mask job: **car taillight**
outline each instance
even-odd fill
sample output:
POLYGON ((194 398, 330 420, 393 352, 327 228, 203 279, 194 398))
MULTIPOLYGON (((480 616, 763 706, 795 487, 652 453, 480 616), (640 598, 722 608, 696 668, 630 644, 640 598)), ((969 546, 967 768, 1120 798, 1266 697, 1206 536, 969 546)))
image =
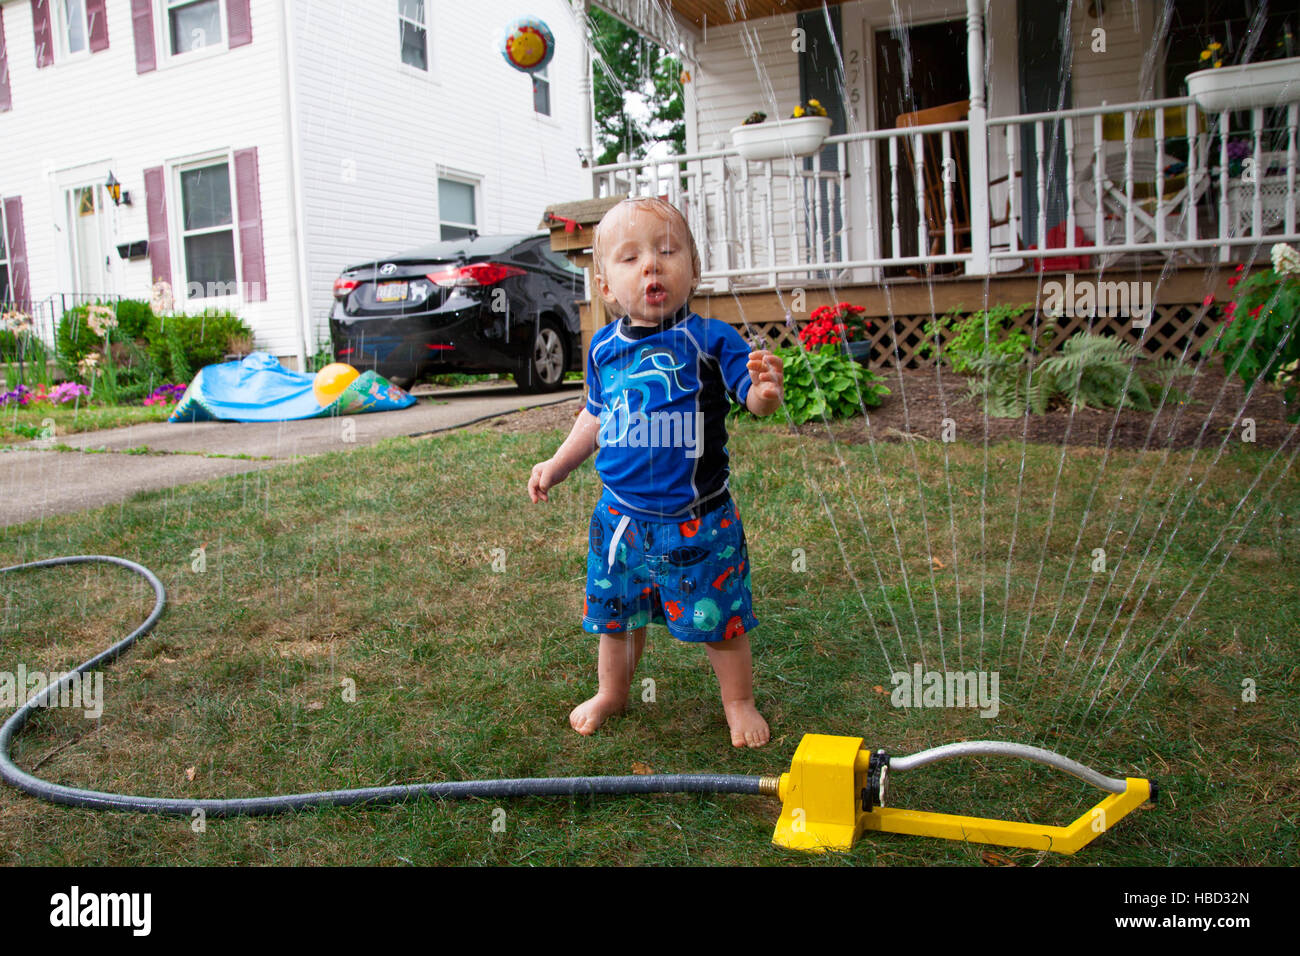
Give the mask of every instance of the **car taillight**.
POLYGON ((427 278, 442 287, 478 287, 492 285, 509 277, 527 274, 524 269, 513 266, 489 262, 471 264, 428 274, 427 278))
POLYGON ((340 350, 337 354, 340 356, 344 356, 352 354, 354 349, 350 347, 340 350))
POLYGON ((360 284, 358 280, 352 278, 340 277, 333 282, 333 295, 337 298, 344 298, 360 284))

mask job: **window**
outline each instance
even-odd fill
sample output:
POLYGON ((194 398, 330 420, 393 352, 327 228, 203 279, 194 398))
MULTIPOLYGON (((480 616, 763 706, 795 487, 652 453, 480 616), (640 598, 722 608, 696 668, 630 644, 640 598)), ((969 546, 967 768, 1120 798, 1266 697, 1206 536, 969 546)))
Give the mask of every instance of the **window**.
POLYGON ((179 170, 181 231, 184 257, 185 296, 188 300, 237 294, 235 231, 232 214, 232 193, 229 161, 199 165, 179 170))
POLYGON ((398 0, 399 10, 399 28, 402 62, 427 72, 428 66, 427 33, 424 0, 398 0))
POLYGON ((166 0, 166 27, 169 39, 169 49, 172 56, 201 49, 208 46, 221 45, 224 39, 222 25, 220 0, 166 0))
POLYGON ((533 73, 533 102, 535 112, 550 116, 551 110, 548 69, 550 65, 533 73))
POLYGON ((11 293, 9 281, 7 242, 3 205, 0 201, 0 308, 8 309, 11 302, 11 293))
POLYGON ((440 239, 445 240, 457 239, 477 233, 475 185, 471 183, 440 178, 438 183, 439 197, 440 239))
POLYGON ((85 0, 58 0, 54 5, 58 13, 59 22, 57 28, 62 47, 62 52, 69 55, 88 51, 88 26, 85 0))

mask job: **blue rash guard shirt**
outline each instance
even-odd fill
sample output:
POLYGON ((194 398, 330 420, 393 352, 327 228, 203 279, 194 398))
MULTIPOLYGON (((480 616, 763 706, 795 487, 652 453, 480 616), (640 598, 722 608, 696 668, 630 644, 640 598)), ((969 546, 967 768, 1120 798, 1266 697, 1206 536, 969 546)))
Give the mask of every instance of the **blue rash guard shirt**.
POLYGON ((747 367, 750 348, 738 332, 725 322, 705 319, 685 307, 656 326, 632 326, 626 317, 599 330, 593 337, 587 361, 587 410, 600 420, 596 469, 606 489, 632 516, 661 520, 687 518, 708 510, 728 497, 728 460, 725 421, 731 401, 744 404, 752 382, 747 367))

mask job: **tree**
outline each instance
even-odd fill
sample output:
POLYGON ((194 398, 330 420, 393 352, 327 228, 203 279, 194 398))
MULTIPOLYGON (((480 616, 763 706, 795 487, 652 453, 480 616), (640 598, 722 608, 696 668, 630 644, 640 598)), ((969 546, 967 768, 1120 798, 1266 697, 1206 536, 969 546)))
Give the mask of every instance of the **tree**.
POLYGON ((643 158, 652 144, 665 141, 673 154, 685 152, 684 104, 681 62, 621 21, 594 7, 589 15, 592 35, 594 110, 599 165, 615 162, 620 151, 633 158, 643 158), (644 101, 649 115, 645 118, 635 104, 638 99, 644 101))

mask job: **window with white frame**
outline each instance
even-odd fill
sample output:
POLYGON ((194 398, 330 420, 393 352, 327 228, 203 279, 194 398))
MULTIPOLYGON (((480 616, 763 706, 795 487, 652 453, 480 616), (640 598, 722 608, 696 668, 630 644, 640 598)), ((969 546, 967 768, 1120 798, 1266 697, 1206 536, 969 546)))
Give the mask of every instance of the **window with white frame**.
POLYGON ((399 30, 402 62, 410 66, 428 71, 428 33, 424 0, 398 0, 399 14, 399 30))
POLYGON ((474 183, 462 180, 440 178, 438 182, 439 202, 440 239, 449 240, 477 234, 476 203, 476 187, 474 183))
POLYGON ((232 188, 230 162, 224 160, 188 165, 177 170, 180 200, 179 211, 182 241, 185 297, 190 300, 238 294, 238 284, 235 228, 233 219, 232 188))
POLYGON ((170 54, 174 56, 212 46, 221 45, 224 41, 221 4, 220 0, 164 0, 165 8, 164 21, 168 39, 167 48, 170 54))
POLYGON ((551 107, 549 73, 549 65, 537 71, 532 74, 533 84, 533 102, 535 112, 549 116, 551 112, 551 107))
POLYGON ((89 46, 89 27, 85 0, 56 0, 53 4, 57 18, 56 30, 58 35, 57 45, 61 54, 67 56, 88 52, 89 46))

